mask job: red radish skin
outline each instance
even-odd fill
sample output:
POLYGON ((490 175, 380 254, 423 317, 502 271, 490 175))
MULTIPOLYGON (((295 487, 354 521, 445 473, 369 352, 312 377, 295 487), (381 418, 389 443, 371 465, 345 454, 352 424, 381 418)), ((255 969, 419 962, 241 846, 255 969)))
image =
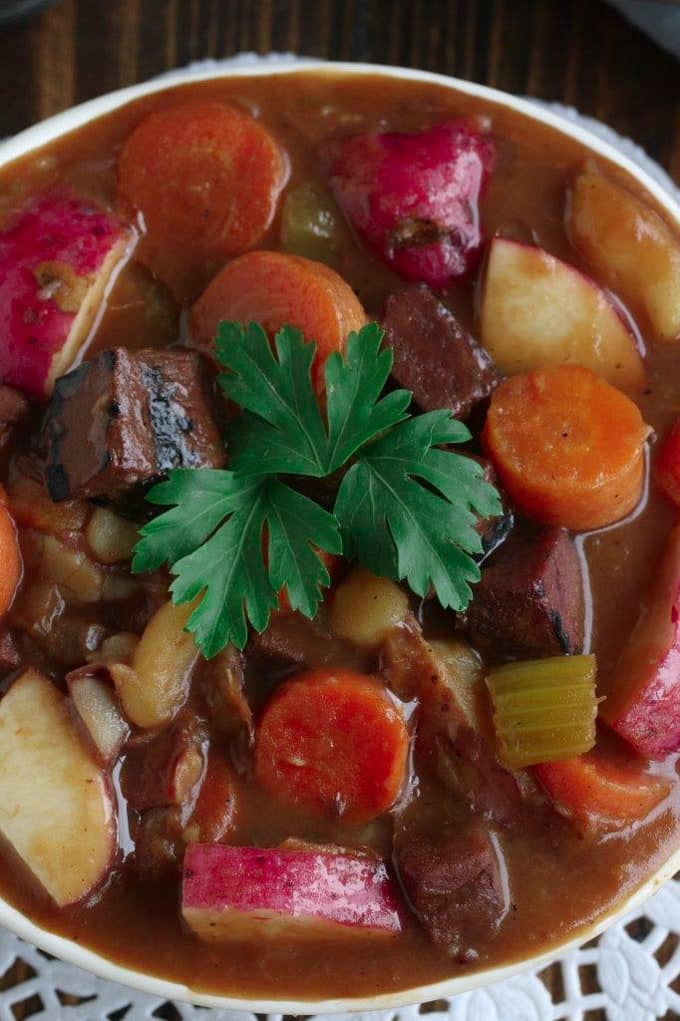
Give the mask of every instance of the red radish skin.
POLYGON ((227 941, 286 938, 295 939, 393 937, 401 932, 401 923, 396 890, 384 864, 376 859, 348 853, 307 850, 262 849, 221 845, 195 844, 187 849, 184 861, 182 908, 184 920, 199 937, 212 941, 227 941))
POLYGON ((95 319, 111 274, 132 243, 133 233, 122 222, 91 201, 69 193, 47 193, 31 203, 0 239, 0 381, 17 387, 36 397, 49 391, 55 378, 71 366, 95 319))
POLYGON ((613 688, 602 705, 600 713, 609 726, 639 753, 655 760, 680 750, 680 524, 671 533, 661 561, 653 575, 648 601, 644 604, 639 620, 625 645, 615 671, 613 688))
POLYGON ((329 179, 336 199, 356 231, 399 274, 406 279, 423 281, 436 288, 466 274, 476 263, 483 241, 478 204, 494 166, 495 154, 492 140, 463 119, 439 124, 427 130, 415 133, 387 133, 367 134, 331 143, 327 150, 329 179))

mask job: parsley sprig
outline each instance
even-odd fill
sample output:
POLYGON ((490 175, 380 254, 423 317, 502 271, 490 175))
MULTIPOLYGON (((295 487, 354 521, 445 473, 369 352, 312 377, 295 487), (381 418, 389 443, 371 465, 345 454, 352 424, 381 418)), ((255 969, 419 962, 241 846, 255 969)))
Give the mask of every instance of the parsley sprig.
POLYGON ((500 499, 475 460, 443 448, 469 440, 469 431, 445 410, 410 416, 411 393, 401 389, 382 395, 392 366, 392 351, 381 349, 382 333, 376 323, 348 336, 345 354, 331 353, 324 366, 325 404, 320 401, 311 379, 316 347, 291 326, 280 329, 272 347, 260 325, 220 324, 215 354, 226 371, 218 378, 225 395, 242 409, 229 430, 230 470, 177 469, 148 493, 147 500, 167 509, 142 528, 133 559, 133 572, 145 572, 167 564, 174 576, 171 591, 175 604, 200 598, 187 624, 203 654, 210 659, 229 643, 244 648, 249 627, 263 631, 285 588, 291 607, 313 618, 330 580, 321 552, 355 558, 377 574, 405 582, 421 597, 432 589, 443 606, 462 611, 471 599, 470 585, 481 576, 473 556, 482 550, 475 524, 478 517, 500 514, 500 499), (343 468, 332 513, 293 487, 294 477, 337 478, 343 468))

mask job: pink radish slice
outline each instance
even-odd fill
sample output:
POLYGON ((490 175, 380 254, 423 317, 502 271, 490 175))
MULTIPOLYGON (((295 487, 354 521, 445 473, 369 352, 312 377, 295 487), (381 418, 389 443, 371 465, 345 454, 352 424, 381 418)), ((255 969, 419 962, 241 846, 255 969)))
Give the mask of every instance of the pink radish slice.
POLYGON ((131 229, 93 202, 70 193, 50 192, 32 201, 0 238, 0 380, 36 396, 49 391, 55 379, 70 367, 95 320, 112 273, 131 246, 134 235, 131 229))
POLYGON ((350 853, 309 850, 268 849, 202 844, 194 844, 187 849, 184 864, 182 912, 186 923, 202 938, 215 941, 282 937, 315 939, 325 937, 392 936, 402 931, 395 888, 384 864, 378 860, 350 853))

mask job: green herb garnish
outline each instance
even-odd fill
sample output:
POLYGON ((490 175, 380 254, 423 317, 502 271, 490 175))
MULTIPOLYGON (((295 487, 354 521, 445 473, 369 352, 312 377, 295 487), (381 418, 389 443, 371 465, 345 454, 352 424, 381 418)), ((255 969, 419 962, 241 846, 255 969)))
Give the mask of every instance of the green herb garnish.
POLYGON ((464 610, 472 594, 469 585, 481 576, 473 556, 483 548, 475 526, 477 517, 501 513, 497 491, 484 479, 481 466, 472 459, 440 448, 469 440, 469 430, 444 410, 410 417, 411 394, 403 389, 382 395, 392 364, 392 352, 380 349, 382 333, 375 323, 349 335, 344 355, 333 353, 324 366, 325 408, 320 403, 310 379, 316 344, 305 342, 299 331, 285 325, 276 335, 274 349, 260 326, 223 323, 219 328, 215 353, 227 372, 218 378, 225 394, 243 410, 229 430, 231 470, 177 469, 147 494, 151 504, 171 507, 142 528, 131 567, 141 573, 168 563, 174 578, 171 588, 173 603, 183 603, 201 597, 187 624, 203 654, 209 659, 230 643, 242 649, 247 640, 249 622, 256 631, 264 630, 284 588, 292 608, 313 618, 330 579, 319 552, 355 557, 376 574, 407 582, 420 597, 432 589, 444 607, 464 610), (336 481, 334 513, 292 487, 295 476, 336 481))

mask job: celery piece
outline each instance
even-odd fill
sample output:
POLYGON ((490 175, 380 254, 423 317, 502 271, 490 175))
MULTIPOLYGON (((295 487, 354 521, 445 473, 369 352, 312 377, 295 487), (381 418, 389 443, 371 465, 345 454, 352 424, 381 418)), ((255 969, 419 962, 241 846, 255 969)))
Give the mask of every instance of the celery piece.
POLYGON ((334 266, 337 260, 338 235, 338 217, 329 194, 316 182, 306 182, 288 191, 283 206, 281 224, 281 240, 284 247, 289 252, 334 266))
POLYGON ((551 761, 571 758, 587 751, 595 745, 595 725, 598 701, 595 692, 596 661, 593 655, 578 655, 509 663, 491 670, 486 680, 493 708, 493 719, 500 759, 505 766, 514 769, 551 761))

